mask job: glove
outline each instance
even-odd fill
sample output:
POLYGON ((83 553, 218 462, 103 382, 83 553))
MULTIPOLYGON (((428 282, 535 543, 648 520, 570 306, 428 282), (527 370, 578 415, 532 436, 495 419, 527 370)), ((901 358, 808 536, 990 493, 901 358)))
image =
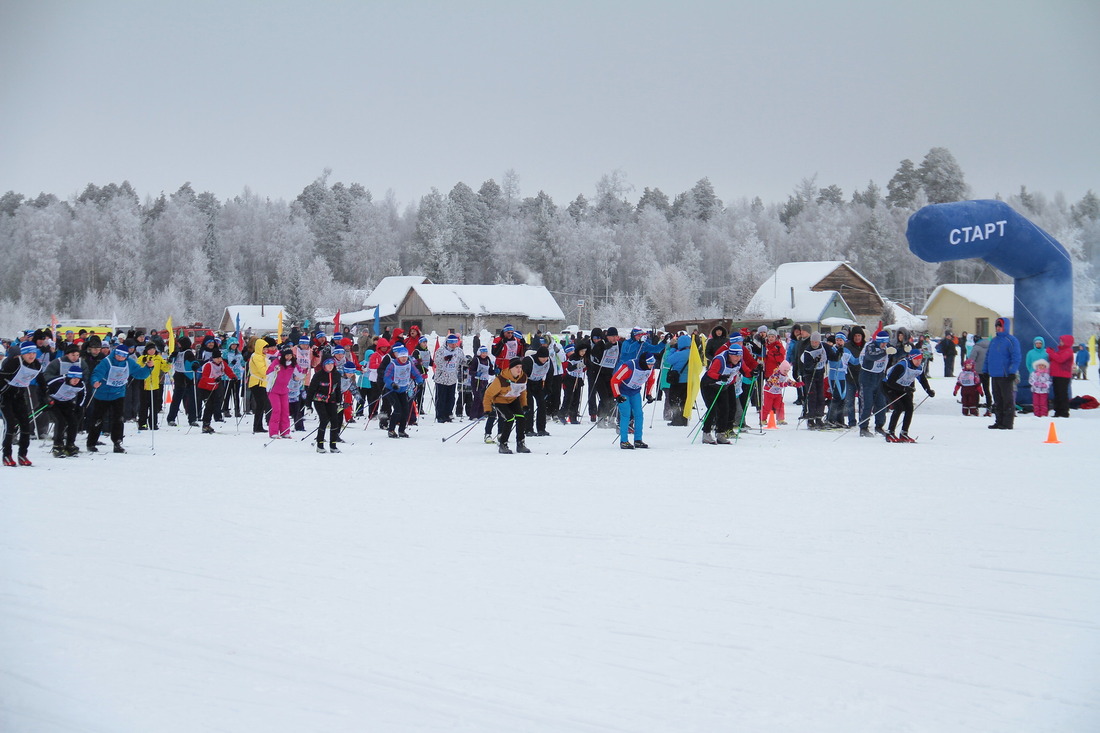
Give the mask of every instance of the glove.
POLYGON ((655 399, 653 396, 648 395, 645 398, 645 402, 648 404, 654 403, 655 399))
POLYGON ((930 398, 934 398, 935 396, 935 391, 932 389, 928 389, 927 393, 930 398))
POLYGON ((453 359, 453 355, 446 355, 442 358, 445 362, 449 362, 453 359))
POLYGON ((620 396, 616 397, 616 402, 621 404, 622 403, 626 402, 627 398, 623 395, 618 395, 620 396))

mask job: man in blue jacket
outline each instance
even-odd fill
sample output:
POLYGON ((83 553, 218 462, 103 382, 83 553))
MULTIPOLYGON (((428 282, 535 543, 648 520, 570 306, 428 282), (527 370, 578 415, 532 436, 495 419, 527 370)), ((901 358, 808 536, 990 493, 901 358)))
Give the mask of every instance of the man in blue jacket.
POLYGON ((143 380, 151 374, 151 367, 141 367, 130 353, 128 348, 120 344, 113 352, 111 356, 100 361, 94 369, 91 379, 94 390, 90 407, 92 416, 87 437, 87 450, 92 453, 97 452, 97 445, 105 417, 110 431, 115 453, 126 453, 121 443, 124 437, 123 404, 127 386, 131 379, 143 380))
POLYGON ((1010 319, 1002 317, 995 320, 995 335, 990 342, 985 358, 984 371, 991 377, 991 387, 994 403, 994 414, 995 422, 988 429, 1013 430, 1015 414, 1015 388, 1022 357, 1021 347, 1016 337, 1011 334, 1010 319))

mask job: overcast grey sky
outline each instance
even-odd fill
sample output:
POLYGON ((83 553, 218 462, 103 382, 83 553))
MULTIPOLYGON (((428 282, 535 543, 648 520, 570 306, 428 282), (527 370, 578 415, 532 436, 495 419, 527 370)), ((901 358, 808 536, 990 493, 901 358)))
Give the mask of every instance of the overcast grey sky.
POLYGON ((873 179, 884 189, 903 157, 918 163, 932 146, 952 150, 977 198, 1016 192, 1020 186, 1076 201, 1089 189, 1100 190, 1100 3, 1095 0, 863 2, 821 0, 801 2, 417 2, 156 2, 0 0, 0 191, 72 195, 87 185, 130 180, 141 196, 173 191, 186 181, 226 199, 248 187, 262 196, 291 199, 329 167, 334 181, 360 182, 380 197, 391 187, 403 204, 462 180, 473 188, 514 168, 524 196, 543 188, 561 205, 582 193, 590 197, 601 175, 620 169, 639 194, 648 185, 674 196, 707 175, 724 201, 759 195, 767 202, 782 202, 802 178, 817 174, 819 185, 839 184, 847 196, 873 179))

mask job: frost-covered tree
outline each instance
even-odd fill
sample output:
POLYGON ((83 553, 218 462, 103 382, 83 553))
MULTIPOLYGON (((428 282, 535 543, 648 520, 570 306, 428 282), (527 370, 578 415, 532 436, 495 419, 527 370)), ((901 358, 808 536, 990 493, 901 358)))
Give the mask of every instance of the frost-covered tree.
POLYGON ((637 211, 640 213, 647 208, 655 209, 664 215, 666 219, 671 218, 672 212, 672 208, 671 203, 667 195, 662 192, 659 188, 652 188, 646 187, 637 205, 637 211))
POLYGON ((194 200, 174 197, 157 204, 156 214, 149 233, 151 241, 148 269, 151 284, 156 288, 164 287, 176 277, 185 282, 192 273, 186 268, 194 263, 189 256, 195 251, 205 255, 207 236, 207 216, 195 205, 194 200))
POLYGON ((842 206, 844 202, 842 189, 837 184, 833 184, 825 188, 820 189, 816 202, 819 204, 829 204, 837 206, 842 206))
POLYGON ((447 206, 448 226, 450 234, 450 243, 449 250, 461 269, 460 282, 473 284, 485 282, 489 268, 490 245, 489 238, 490 220, 487 205, 465 184, 460 182, 454 186, 448 195, 447 206))
POLYGON ((591 211, 587 200, 583 194, 579 194, 567 207, 567 212, 576 222, 580 222, 586 219, 591 211))
POLYGON ((934 146, 926 155, 917 171, 918 177, 930 203, 934 204, 960 201, 967 198, 968 190, 961 167, 948 149, 934 146))
POLYGON ((6 293, 16 294, 21 302, 43 314, 55 313, 59 306, 61 263, 63 245, 70 232, 70 219, 68 207, 58 202, 41 208, 33 206, 21 206, 12 218, 10 259, 5 260, 6 293))
POLYGON ((646 295, 652 307, 653 316, 655 324, 663 324, 676 320, 690 318, 695 316, 699 291, 697 282, 693 281, 692 276, 677 265, 669 264, 659 268, 653 277, 646 284, 646 295))
POLYGON ((904 159, 887 185, 886 203, 893 207, 911 209, 915 205, 917 194, 921 187, 920 177, 912 161, 908 159, 904 159))

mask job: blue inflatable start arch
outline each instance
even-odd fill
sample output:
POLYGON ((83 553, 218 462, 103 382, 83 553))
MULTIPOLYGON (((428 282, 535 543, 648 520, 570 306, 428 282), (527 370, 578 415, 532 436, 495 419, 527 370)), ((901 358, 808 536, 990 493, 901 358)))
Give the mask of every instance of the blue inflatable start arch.
MULTIPOLYGON (((1003 202, 994 200, 978 200, 925 206, 910 217, 906 234, 911 251, 923 260, 934 263, 973 258, 982 259, 1014 279, 1014 308, 1012 332, 1020 342, 1022 354, 1026 354, 1036 336, 1042 336, 1048 346, 1057 348, 1060 335, 1073 333, 1073 274, 1071 256, 1054 238, 1003 202)), ((1021 378, 1017 398, 1018 404, 1031 404, 1031 397, 1026 366, 1021 359, 1021 378)))

